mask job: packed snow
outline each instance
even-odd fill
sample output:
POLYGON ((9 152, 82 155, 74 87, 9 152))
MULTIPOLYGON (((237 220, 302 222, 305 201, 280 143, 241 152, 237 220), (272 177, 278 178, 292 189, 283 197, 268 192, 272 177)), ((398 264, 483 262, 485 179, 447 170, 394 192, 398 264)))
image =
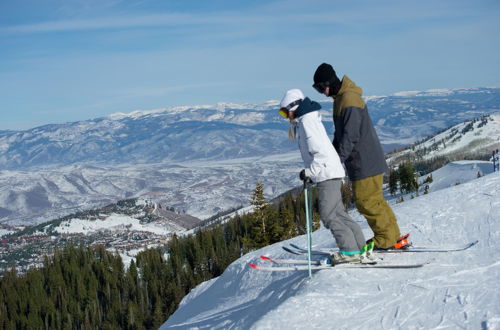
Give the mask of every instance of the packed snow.
MULTIPOLYGON (((492 162, 484 161, 456 161, 448 164, 437 170, 432 173, 433 178, 433 182, 428 184, 429 186, 429 192, 440 190, 446 188, 470 181, 477 178, 478 176, 482 176, 493 172, 493 167, 492 162)), ((421 188, 422 190, 426 184, 421 184, 421 188)), ((422 178, 427 178, 425 174, 422 178)))
MULTIPOLYGON (((465 251, 442 253, 412 253, 380 255, 383 263, 408 263, 431 262, 422 268, 393 270, 381 269, 329 269, 314 272, 311 280, 306 272, 261 272, 249 268, 247 263, 266 263, 258 260, 261 254, 277 258, 291 258, 281 247, 290 243, 306 245, 306 238, 302 236, 249 253, 231 264, 220 277, 201 284, 185 297, 179 308, 166 322, 161 329, 335 329, 500 329, 500 300, 498 278, 500 274, 500 263, 497 252, 500 247, 500 174, 484 168, 484 177, 472 176, 484 163, 453 164, 433 173, 434 187, 431 193, 393 205, 402 233, 410 233, 414 245, 423 246, 459 245, 478 240, 477 245, 465 251), (462 180, 468 174, 470 181, 462 180), (446 181, 454 184, 440 184, 446 181)), ((336 245, 329 231, 323 228, 313 233, 313 245, 317 248, 332 248, 336 245)), ((365 220, 353 210, 351 215, 360 223, 367 239, 372 235, 365 220)))

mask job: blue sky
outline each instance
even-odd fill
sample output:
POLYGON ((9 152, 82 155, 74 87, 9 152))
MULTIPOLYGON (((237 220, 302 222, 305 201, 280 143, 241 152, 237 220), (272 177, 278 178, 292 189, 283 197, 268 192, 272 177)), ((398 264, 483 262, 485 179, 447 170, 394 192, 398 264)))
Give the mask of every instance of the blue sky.
POLYGON ((322 98, 311 87, 314 70, 323 62, 332 63, 340 77, 345 74, 363 88, 365 95, 387 95, 398 91, 491 86, 500 86, 500 2, 495 0, 336 1, 332 0, 284 1, 234 0, 191 1, 187 0, 130 1, 108 0, 0 0, 0 129, 25 129, 45 124, 89 119, 116 113, 184 105, 213 104, 218 102, 261 103, 271 99, 280 99, 287 89, 299 88, 314 99, 322 98))

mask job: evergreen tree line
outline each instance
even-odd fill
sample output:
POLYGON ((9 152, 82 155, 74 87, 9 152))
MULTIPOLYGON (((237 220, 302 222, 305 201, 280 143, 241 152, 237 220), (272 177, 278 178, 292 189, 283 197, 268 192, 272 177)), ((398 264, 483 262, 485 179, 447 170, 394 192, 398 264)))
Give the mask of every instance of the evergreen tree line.
MULTIPOLYGON (((228 265, 250 251, 306 232, 303 194, 287 193, 273 203, 268 203, 264 198, 262 185, 258 184, 252 195, 253 212, 236 216, 225 223, 199 229, 194 234, 181 237, 175 235, 165 246, 146 250, 139 254, 126 270, 119 255, 108 251, 103 247, 69 246, 46 258, 43 267, 29 270, 25 275, 19 276, 13 268, 0 279, 0 329, 157 329, 177 308, 182 298, 193 288, 200 283, 221 275, 228 265)), ((313 190, 313 207, 314 229, 319 228, 319 216, 317 212, 317 192, 313 190)))
MULTIPOLYGON (((466 153, 456 153, 451 153, 445 156, 435 157, 429 160, 423 160, 414 162, 407 160, 402 162, 395 168, 389 169, 388 186, 390 194, 394 196, 398 191, 402 194, 417 192, 419 188, 418 177, 428 174, 442 167, 451 162, 461 160, 489 160, 490 155, 486 152, 466 153)), ((424 183, 428 183, 432 182, 432 176, 426 178, 424 183)), ((426 186, 424 193, 428 193, 428 186, 426 186)), ((481 175, 478 172, 478 177, 481 175)))
POLYGON ((460 152, 452 153, 442 156, 434 157, 428 160, 419 160, 414 162, 414 169, 419 173, 423 174, 427 174, 440 168, 451 162, 455 161, 464 160, 488 160, 491 156, 490 151, 479 151, 477 152, 460 152))

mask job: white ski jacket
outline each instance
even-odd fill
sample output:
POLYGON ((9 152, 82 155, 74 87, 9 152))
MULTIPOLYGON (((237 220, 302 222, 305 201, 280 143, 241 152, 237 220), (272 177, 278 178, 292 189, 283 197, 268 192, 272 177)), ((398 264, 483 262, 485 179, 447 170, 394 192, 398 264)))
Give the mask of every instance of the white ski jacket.
POLYGON ((345 178, 345 172, 338 155, 331 142, 321 121, 321 114, 317 111, 313 111, 305 114, 297 119, 298 125, 298 143, 302 158, 304 162, 306 176, 312 179, 315 183, 337 178, 345 178))

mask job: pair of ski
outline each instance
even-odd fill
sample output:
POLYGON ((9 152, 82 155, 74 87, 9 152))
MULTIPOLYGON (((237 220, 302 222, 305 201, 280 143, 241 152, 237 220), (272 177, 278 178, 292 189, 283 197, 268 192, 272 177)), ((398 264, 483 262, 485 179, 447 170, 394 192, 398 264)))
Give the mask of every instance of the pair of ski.
MULTIPOLYGON (((402 253, 428 253, 449 252, 462 251, 470 248, 478 243, 478 240, 463 245, 447 246, 433 247, 419 246, 415 246, 411 245, 404 249, 375 250, 376 253, 393 253, 397 254, 402 253)), ((307 254, 307 249, 292 243, 290 245, 291 248, 284 246, 283 249, 288 252, 296 255, 300 255, 307 254)), ((331 256, 335 252, 339 249, 322 249, 316 250, 312 249, 312 255, 327 256, 331 256)))
MULTIPOLYGON (((403 264, 388 264, 378 263, 375 261, 355 264, 349 263, 334 265, 325 265, 317 260, 312 261, 310 268, 307 260, 295 259, 275 259, 265 256, 261 256, 261 260, 275 264, 277 266, 262 266, 254 264, 249 264, 250 267, 257 270, 274 272, 279 271, 317 270, 328 269, 357 268, 370 269, 382 268, 389 269, 406 269, 419 268, 429 263, 403 264)), ((403 250, 381 250, 376 252, 389 253, 424 252, 447 252, 462 251, 470 248, 479 242, 475 241, 462 246, 436 247, 423 247, 413 246, 403 250)), ((307 255, 307 249, 290 243, 291 248, 283 247, 286 251, 296 255, 307 255)), ((336 250, 312 250, 312 255, 318 255, 327 258, 336 250)))
MULTIPOLYGON (((380 268, 398 269, 417 268, 422 267, 427 263, 411 264, 380 264, 375 261, 360 263, 344 263, 335 265, 327 264, 323 264, 317 260, 311 262, 310 270, 335 269, 342 269, 346 268, 350 269, 355 268, 369 268, 373 269, 380 268)), ((262 261, 263 260, 274 264, 278 266, 264 266, 253 264, 248 265, 255 270, 277 272, 278 271, 292 271, 309 270, 308 260, 292 259, 275 259, 265 256, 261 256, 262 261)))

